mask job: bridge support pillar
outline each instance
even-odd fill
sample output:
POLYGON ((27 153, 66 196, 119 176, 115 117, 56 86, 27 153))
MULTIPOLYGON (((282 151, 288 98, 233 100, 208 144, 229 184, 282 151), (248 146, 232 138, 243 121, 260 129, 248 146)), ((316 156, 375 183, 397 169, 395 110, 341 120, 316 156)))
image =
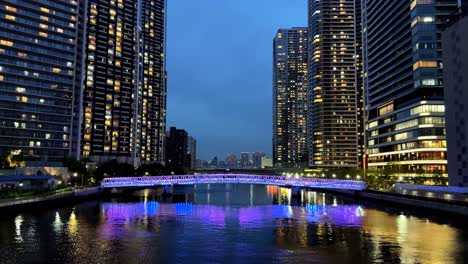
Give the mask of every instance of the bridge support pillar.
POLYGON ((299 197, 301 196, 301 192, 302 188, 300 187, 293 187, 295 186, 291 187, 291 193, 292 197, 299 197))
POLYGON ((163 195, 172 195, 173 193, 173 186, 171 185, 164 185, 163 188, 163 195))

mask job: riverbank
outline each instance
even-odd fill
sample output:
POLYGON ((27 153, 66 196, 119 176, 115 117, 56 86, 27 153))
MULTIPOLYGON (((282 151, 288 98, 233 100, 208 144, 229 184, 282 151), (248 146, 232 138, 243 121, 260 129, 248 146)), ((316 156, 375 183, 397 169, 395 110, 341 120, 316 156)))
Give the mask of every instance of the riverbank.
POLYGON ((434 198, 423 197, 419 196, 407 195, 396 193, 376 191, 367 190, 365 191, 337 190, 320 190, 326 192, 344 195, 359 199, 376 201, 380 203, 384 203, 401 206, 412 209, 420 209, 431 210, 439 212, 448 213, 456 215, 460 215, 468 217, 468 202, 458 201, 453 201, 434 198))
POLYGON ((18 210, 32 208, 42 207, 47 206, 51 206, 50 203, 52 203, 54 207, 58 204, 79 201, 85 199, 92 198, 96 197, 102 194, 102 187, 93 187, 91 188, 79 189, 75 189, 70 191, 30 197, 21 197, 12 199, 8 199, 0 200, 0 211, 7 210, 18 210))

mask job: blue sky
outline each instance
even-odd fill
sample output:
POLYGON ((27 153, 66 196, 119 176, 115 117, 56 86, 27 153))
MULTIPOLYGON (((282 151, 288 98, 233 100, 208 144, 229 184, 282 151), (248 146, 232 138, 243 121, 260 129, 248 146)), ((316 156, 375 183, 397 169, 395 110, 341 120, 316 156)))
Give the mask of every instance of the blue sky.
POLYGON ((271 155, 272 143, 272 41, 277 29, 298 26, 307 26, 307 0, 168 0, 167 41, 168 103, 168 127, 175 126, 186 130, 197 139, 197 157, 203 159, 210 159, 216 155, 223 159, 226 154, 233 153, 261 151, 271 155))

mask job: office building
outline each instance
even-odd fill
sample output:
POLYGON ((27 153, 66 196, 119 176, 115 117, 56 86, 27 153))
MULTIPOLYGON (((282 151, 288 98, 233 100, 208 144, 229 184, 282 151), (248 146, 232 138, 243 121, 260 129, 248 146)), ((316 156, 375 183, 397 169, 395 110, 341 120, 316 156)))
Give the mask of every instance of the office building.
POLYGON ((445 110, 443 88, 443 70, 441 40, 441 32, 452 16, 459 12, 459 0, 444 1, 438 0, 424 1, 416 0, 412 1, 400 0, 391 1, 381 0, 363 1, 363 9, 364 83, 366 92, 367 140, 368 169, 381 169, 389 165, 398 165, 399 171, 407 175, 426 175, 447 172, 447 146, 445 132, 445 110))
POLYGON ((298 27, 289 29, 279 29, 273 41, 273 152, 273 157, 275 166, 282 167, 303 167, 307 165, 308 150, 307 145, 307 79, 307 28, 298 27))
POLYGON ((442 37, 444 73, 444 90, 446 110, 445 114, 448 146, 448 170, 449 184, 452 186, 459 186, 468 187, 468 123, 466 119, 468 116, 468 107, 466 106, 468 102, 468 78, 466 75, 468 72, 468 66, 466 63, 468 59, 468 21, 468 17, 464 17, 444 31, 442 37))
POLYGON ((51 165, 61 162, 63 158, 72 154, 73 101, 76 82, 75 73, 77 51, 78 5, 76 1, 47 0, 35 1, 20 1, 6 0, 0 2, 0 150, 20 150, 24 156, 28 165, 34 164, 51 165))
POLYGON ((309 166, 317 168, 356 168, 362 165, 363 139, 362 130, 363 122, 362 116, 363 106, 363 96, 361 72, 361 29, 360 0, 325 0, 321 1, 309 0, 308 7, 309 54, 308 77, 309 113, 308 122, 309 166))
POLYGON ((80 138, 78 156, 98 162, 102 162, 113 159, 137 165, 142 162, 163 162, 164 152, 163 147, 165 127, 166 107, 165 36, 165 0, 89 0, 83 2, 87 24, 84 30, 84 40, 83 86, 80 102, 82 108, 80 138))

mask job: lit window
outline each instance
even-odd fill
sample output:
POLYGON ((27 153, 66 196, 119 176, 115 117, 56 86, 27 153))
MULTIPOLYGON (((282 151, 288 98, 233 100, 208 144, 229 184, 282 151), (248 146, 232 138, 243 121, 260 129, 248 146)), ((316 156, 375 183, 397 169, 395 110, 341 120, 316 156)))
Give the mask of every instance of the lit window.
POLYGON ((1 40, 0 38, 0 45, 11 46, 13 46, 13 42, 5 40, 1 40))
POLYGON ((16 12, 17 9, 13 7, 9 6, 5 6, 6 10, 10 11, 11 12, 16 12))

